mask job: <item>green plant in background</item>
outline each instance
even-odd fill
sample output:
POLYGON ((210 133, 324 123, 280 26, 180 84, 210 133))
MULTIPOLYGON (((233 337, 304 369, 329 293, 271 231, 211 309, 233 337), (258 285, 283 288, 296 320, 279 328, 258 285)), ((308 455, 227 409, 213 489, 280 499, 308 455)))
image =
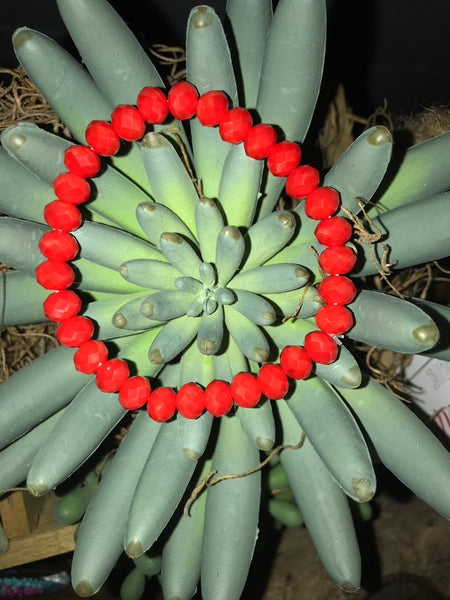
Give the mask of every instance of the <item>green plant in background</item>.
MULTIPOLYGON (((361 373, 350 343, 354 340, 409 354, 422 353, 449 360, 449 307, 361 289, 350 307, 356 319, 334 363, 316 366, 312 377, 292 382, 286 399, 262 402, 254 409, 239 407, 232 414, 215 419, 207 412, 193 420, 179 416, 161 425, 140 410, 90 499, 78 533, 71 577, 77 594, 89 597, 101 587, 124 549, 137 562, 123 589, 124 597, 139 597, 146 576, 159 572, 165 599, 191 599, 200 580, 203 599, 238 599, 242 593, 258 535, 261 488, 260 454, 278 444, 296 446, 306 436, 300 448, 281 450, 280 459, 296 503, 326 569, 339 586, 352 592, 360 586, 360 558, 348 500, 367 502, 374 494, 376 481, 365 438, 369 437, 380 459, 399 479, 440 513, 450 516, 450 460, 446 451, 419 419, 384 387, 361 373), (182 512, 193 489, 213 471, 219 476, 252 472, 244 477, 223 479, 197 495, 186 515, 182 512)), ((127 143, 92 180, 93 200, 84 207, 84 224, 74 232, 81 250, 74 262, 77 290, 84 303, 84 313, 96 323, 96 335, 145 376, 174 389, 191 380, 205 386, 214 378, 229 381, 240 371, 256 372, 261 361, 276 361, 283 346, 302 344, 305 334, 315 329, 314 316, 322 303, 315 287, 322 277, 315 256, 323 250, 314 237, 315 222, 306 216, 303 203, 291 211, 274 212, 286 181, 267 172, 263 162, 247 157, 241 145, 223 143, 216 128, 203 127, 193 118, 186 133, 181 122, 165 123, 146 135, 142 144, 127 143), (188 159, 201 186, 201 197, 185 165, 188 159), (142 303, 150 304, 151 314, 140 313, 142 303)), ((227 4, 232 54, 220 21, 210 7, 193 8, 186 33, 187 79, 200 91, 225 90, 233 105, 255 109, 262 123, 276 124, 285 139, 302 142, 308 131, 321 81, 325 44, 325 2, 305 0, 280 0, 273 15, 271 0, 229 0, 227 4)), ((382 235, 354 241, 359 260, 351 276, 374 275, 386 261, 402 268, 449 255, 448 208, 450 134, 442 135, 409 150, 394 178, 384 179, 393 148, 390 132, 379 126, 362 133, 321 182, 339 191, 342 207, 354 215, 370 200, 371 229, 382 235)), ((29 364, 1 385, 0 488, 5 489, 26 480, 31 493, 42 494, 56 487, 87 460, 125 415, 115 393, 100 392, 93 376, 77 372, 73 365, 74 349, 61 346, 29 364)), ((144 86, 165 87, 152 64, 118 14, 103 0, 57 0, 58 8, 83 61, 85 68, 46 36, 22 27, 13 38, 17 57, 32 80, 80 143, 92 119, 107 119, 119 103, 133 104, 144 86)), ((43 259, 37 243, 47 229, 42 208, 55 197, 51 183, 64 169, 64 152, 72 143, 28 123, 18 123, 2 133, 0 211, 10 216, 0 218, 0 258, 15 269, 0 278, 3 325, 45 321, 42 304, 48 294, 35 282, 35 268, 43 259)), ((299 524, 299 515, 280 499, 269 505, 274 515, 299 524)), ((80 495, 88 501, 94 485, 80 495)))

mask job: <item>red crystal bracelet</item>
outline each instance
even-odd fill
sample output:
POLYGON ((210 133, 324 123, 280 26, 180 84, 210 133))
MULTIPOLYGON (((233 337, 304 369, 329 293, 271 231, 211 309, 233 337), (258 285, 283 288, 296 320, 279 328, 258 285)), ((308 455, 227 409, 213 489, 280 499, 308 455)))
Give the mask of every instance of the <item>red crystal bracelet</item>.
POLYGON ((329 364, 338 358, 338 346, 332 335, 345 333, 353 324, 353 316, 345 306, 353 300, 357 290, 352 281, 343 275, 352 269, 356 261, 355 251, 346 245, 352 234, 352 224, 344 218, 335 216, 340 204, 338 192, 331 187, 320 187, 318 170, 308 165, 300 165, 301 151, 299 144, 288 141, 277 142, 275 127, 263 123, 254 125, 248 109, 240 107, 229 108, 229 99, 223 91, 213 90, 199 96, 195 86, 186 81, 179 81, 173 85, 167 96, 157 87, 145 87, 138 95, 136 106, 121 104, 111 113, 111 122, 95 120, 88 125, 85 134, 87 145, 73 145, 65 151, 64 163, 68 170, 55 178, 53 185, 57 198, 44 207, 44 218, 52 229, 41 237, 39 247, 46 260, 36 267, 36 279, 44 288, 53 291, 44 302, 44 313, 50 319, 59 323, 56 336, 63 345, 78 348, 74 356, 75 369, 86 374, 96 374, 96 385, 104 392, 118 392, 118 398, 124 408, 134 410, 146 405, 149 416, 156 421, 167 421, 177 411, 187 418, 198 418, 205 410, 218 417, 227 414, 234 404, 249 408, 256 406, 263 395, 269 399, 282 399, 289 388, 289 378, 300 379, 310 376, 314 363, 329 364), (79 247, 76 238, 70 232, 81 226, 81 214, 76 205, 86 202, 90 197, 91 189, 87 179, 96 175, 101 167, 100 156, 112 156, 120 149, 121 140, 134 141, 143 138, 147 124, 162 124, 169 114, 182 121, 196 116, 202 125, 210 127, 218 126, 219 134, 224 141, 234 144, 243 143, 246 155, 257 160, 267 159, 267 167, 273 175, 286 178, 285 191, 293 199, 305 198, 305 213, 310 218, 319 221, 314 233, 318 242, 326 247, 319 257, 320 268, 327 274, 318 286, 318 292, 325 303, 316 313, 316 323, 319 329, 306 334, 303 346, 286 346, 280 353, 280 364, 267 363, 261 366, 257 375, 246 372, 237 373, 229 384, 220 380, 212 380, 205 389, 193 382, 184 384, 177 392, 165 386, 152 390, 148 379, 137 375, 131 377, 127 361, 117 358, 108 359, 108 351, 103 341, 91 339, 95 327, 91 319, 79 315, 82 303, 77 293, 69 289, 76 275, 68 262, 76 257, 79 247))

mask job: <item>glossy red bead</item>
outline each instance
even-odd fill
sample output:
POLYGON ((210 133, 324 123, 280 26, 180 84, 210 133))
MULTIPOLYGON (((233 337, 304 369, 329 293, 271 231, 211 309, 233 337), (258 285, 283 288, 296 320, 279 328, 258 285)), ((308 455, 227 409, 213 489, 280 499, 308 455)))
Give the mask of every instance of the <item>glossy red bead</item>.
POLYGON ((82 219, 80 211, 75 205, 60 200, 56 200, 47 204, 44 208, 44 219, 52 228, 64 231, 72 231, 80 227, 82 219))
POLYGON ((204 401, 206 410, 215 417, 219 417, 228 413, 232 407, 233 403, 233 400, 229 384, 221 380, 212 380, 207 386, 204 392, 204 401))
POLYGON ((180 120, 190 119, 194 116, 196 109, 198 98, 198 93, 195 86, 186 81, 177 81, 171 88, 168 94, 168 99, 169 109, 173 117, 180 120))
POLYGON ((230 384, 231 391, 234 402, 240 406, 247 408, 252 408, 257 405, 261 396, 261 392, 256 377, 247 372, 240 372, 234 376, 230 384))
POLYGON ((142 407, 149 399, 151 391, 150 383, 148 379, 138 375, 126 380, 124 384, 120 387, 119 394, 119 401, 122 407, 129 410, 135 410, 142 407))
POLYGON ((101 167, 101 163, 98 155, 89 147, 85 145, 73 145, 66 149, 64 156, 64 163, 67 168, 71 172, 86 178, 95 176, 99 171, 101 167))
POLYGON ((262 123, 252 127, 244 138, 244 149, 247 156, 259 160, 266 158, 272 148, 276 145, 277 135, 275 130, 271 125, 262 123))
POLYGON ((229 103, 226 95, 223 91, 215 90, 211 90, 199 96, 196 108, 196 115, 202 125, 211 127, 217 125, 228 110, 229 103))
POLYGON ((98 155, 105 156, 111 156, 117 153, 120 147, 120 138, 119 136, 111 124, 100 120, 94 120, 87 126, 85 134, 86 142, 98 155))
POLYGON ((225 115, 222 118, 219 124, 219 134, 224 141, 234 144, 242 142, 246 137, 252 126, 252 117, 247 109, 239 107, 235 107, 227 111, 225 115))
POLYGON ((306 334, 304 341, 304 348, 313 361, 319 364, 329 364, 336 360, 338 353, 338 346, 332 337, 323 331, 314 331, 306 334))
POLYGON ((315 229, 315 235, 320 244, 327 246, 338 245, 343 245, 351 238, 353 229, 351 223, 343 217, 336 216, 327 218, 319 222, 315 229))
POLYGON ((94 330, 94 325, 91 319, 83 316, 75 316, 61 322, 56 331, 56 338, 61 344, 70 347, 77 347, 86 342, 92 337, 94 330))
POLYGON ((157 422, 164 422, 169 420, 174 415, 176 407, 176 394, 173 389, 166 387, 160 387, 152 391, 147 403, 147 410, 150 417, 157 422))
POLYGON ((176 408, 181 415, 189 419, 196 419, 201 415, 205 408, 204 391, 197 383, 191 382, 181 385, 176 394, 176 408))
POLYGON ((102 364, 106 362, 108 358, 108 352, 107 348, 103 342, 99 340, 89 340, 81 345, 75 353, 74 356, 74 366, 77 371, 87 374, 91 374, 96 372, 102 364))
POLYGON ((289 387, 289 383, 286 375, 281 366, 277 364, 267 363, 262 365, 258 372, 257 379, 258 385, 261 392, 263 394, 269 399, 280 399, 284 397, 289 387))
POLYGON ((352 248, 343 245, 341 246, 331 246, 326 248, 319 256, 319 265, 326 273, 333 274, 344 274, 350 271, 355 265, 357 258, 355 253, 352 248))
POLYGON ((39 242, 39 247, 41 252, 46 258, 59 261, 68 261, 73 259, 77 255, 79 248, 77 240, 69 233, 65 231, 56 230, 52 230, 43 234, 39 242))
POLYGON ((46 299, 43 304, 44 313, 46 317, 53 321, 62 321, 77 315, 81 308, 82 302, 79 296, 72 290, 62 290, 50 294, 46 299))
POLYGON ((64 262, 53 260, 46 260, 38 265, 35 270, 37 282, 46 289, 53 290, 63 290, 69 287, 73 282, 75 278, 75 274, 70 265, 64 262))
POLYGON ((339 208, 339 195, 337 191, 330 187, 324 186, 325 187, 320 187, 312 191, 307 197, 305 201, 305 212, 308 217, 315 220, 321 220, 331 216, 339 208))
POLYGON ((300 165, 293 170, 288 176, 285 185, 286 193, 292 198, 299 199, 305 197, 318 187, 320 179, 318 170, 308 165, 300 165))
POLYGON ((146 125, 143 117, 136 107, 126 104, 119 104, 113 111, 111 115, 111 122, 112 126, 118 135, 123 139, 127 141, 134 141, 142 138, 145 132, 146 125))
POLYGON ((302 379, 307 377, 310 375, 312 368, 312 362, 310 357, 305 350, 305 349, 299 346, 290 345, 284 347, 280 355, 280 366, 288 377, 295 379, 302 379))
POLYGON ((353 326, 354 322, 352 313, 345 306, 336 304, 332 305, 331 304, 320 307, 315 316, 315 320, 318 327, 324 332, 332 334, 342 334, 349 330, 353 326))
POLYGON ((144 87, 139 94, 137 100, 137 107, 144 120, 152 124, 160 124, 164 122, 168 115, 169 111, 169 106, 166 96, 161 89, 154 87, 144 87))
POLYGON ((61 200, 70 204, 80 204, 87 201, 92 193, 88 182, 81 176, 71 172, 64 172, 57 176, 53 182, 53 186, 56 196, 61 200))
POLYGON ((270 149, 267 158, 267 164, 268 168, 273 175, 281 177, 288 176, 298 165, 301 159, 301 150, 299 145, 293 142, 286 141, 282 141, 270 149))
POLYGON ((113 358, 103 363, 98 369, 96 373, 96 386, 102 391, 111 393, 119 390, 129 377, 129 368, 127 362, 121 359, 113 358))
POLYGON ((335 304, 344 305, 350 303, 354 298, 356 294, 356 287, 353 282, 349 278, 342 275, 332 275, 323 279, 318 286, 317 290, 322 299, 328 304, 335 304))

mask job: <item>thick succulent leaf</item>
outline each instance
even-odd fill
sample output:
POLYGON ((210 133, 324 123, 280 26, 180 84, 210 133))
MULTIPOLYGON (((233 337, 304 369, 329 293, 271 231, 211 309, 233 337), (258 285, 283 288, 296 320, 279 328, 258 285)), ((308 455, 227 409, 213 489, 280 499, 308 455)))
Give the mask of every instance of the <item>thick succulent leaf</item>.
POLYGON ((315 106, 322 76, 325 50, 326 26, 326 9, 324 0, 280 0, 273 16, 266 44, 257 103, 257 109, 262 121, 278 125, 287 139, 302 142, 308 130, 315 106))
POLYGON ((195 206, 198 199, 198 194, 184 164, 173 145, 163 135, 155 133, 148 133, 142 141, 142 157, 155 200, 175 212, 184 222, 191 232, 195 232, 195 206))
MULTIPOLYGON (((109 120, 112 108, 86 70, 67 52, 47 36, 27 28, 22 28, 17 30, 13 36, 13 44, 17 58, 33 82, 78 141, 85 143, 85 129, 93 119, 109 120)), ((137 144, 127 144, 127 151, 112 159, 113 164, 145 189, 148 185, 142 163, 139 159, 139 150, 137 144)))
MULTIPOLYGON (((447 217, 450 198, 450 191, 432 196, 422 200, 396 208, 372 219, 371 227, 374 232, 378 228, 383 236, 381 242, 390 249, 385 260, 393 265, 395 269, 399 269, 446 257, 450 254, 450 230, 447 217)), ((352 274, 359 276, 364 276, 376 274, 378 270, 370 255, 368 244, 363 244, 358 262, 352 274)), ((379 262, 383 254, 383 247, 379 241, 374 249, 379 262)))
POLYGON ((317 377, 313 377, 298 381, 292 394, 287 403, 314 448, 336 481, 340 485, 347 495, 357 502, 367 502, 373 497, 376 487, 376 479, 369 453, 362 434, 353 416, 334 391, 317 377))
POLYGON ((137 483, 161 425, 148 418, 145 412, 141 412, 136 418, 103 474, 98 490, 90 503, 79 529, 75 551, 73 557, 71 576, 74 589, 82 596, 91 595, 99 589, 106 579, 123 551, 123 541, 128 513, 137 483), (115 502, 110 502, 113 496, 115 502))
POLYGON ((405 153, 401 155, 394 153, 393 160, 390 165, 386 178, 373 199, 375 203, 369 210, 369 215, 373 216, 413 202, 426 200, 430 196, 447 191, 450 186, 450 131, 410 147, 405 153))
POLYGON ((162 425, 140 477, 130 508, 125 537, 125 547, 127 554, 131 557, 141 556, 156 541, 168 522, 181 499, 195 469, 196 462, 188 458, 183 452, 178 442, 177 422, 173 420, 162 425), (171 476, 167 477, 168 472, 171 476))
POLYGON ((29 276, 34 276, 34 270, 45 258, 39 250, 38 243, 43 234, 49 230, 49 226, 13 218, 5 217, 0 217, 0 255, 5 263, 15 269, 26 272, 29 276))
MULTIPOLYGON (((196 86, 200 94, 210 90, 222 90, 227 93, 231 100, 232 105, 237 105, 237 94, 236 83, 228 45, 220 20, 212 8, 203 5, 195 8, 191 11, 188 23, 186 42, 186 58, 187 80, 196 86)), ((190 121, 196 175, 201 180, 203 195, 217 199, 221 172, 230 144, 222 141, 217 128, 205 127, 195 118, 190 121)))
MULTIPOLYGON (((360 587, 361 561, 350 509, 345 494, 334 480, 308 439, 305 439, 302 447, 295 449, 284 449, 281 454, 281 462, 285 470, 296 501, 314 545, 325 568, 336 583, 348 592, 354 592, 360 587)), ((276 403, 281 421, 283 444, 296 445, 301 441, 302 430, 295 420, 286 402, 282 400, 276 403)))
POLYGON ((369 378, 366 387, 358 390, 339 390, 362 424, 382 462, 407 486, 418 496, 433 507, 439 513, 450 519, 448 499, 450 495, 450 461, 448 452, 422 421, 400 400, 380 384, 369 378))
POLYGON ((80 247, 80 256, 102 266, 117 270, 124 261, 140 259, 145 260, 159 260, 162 254, 153 246, 147 242, 131 234, 109 226, 85 221, 73 234, 79 243, 80 247))
MULTIPOLYGON (((209 488, 207 492, 201 566, 202 595, 205 600, 238 600, 242 592, 248 573, 258 532, 258 525, 261 477, 259 470, 244 477, 227 479, 209 488), (236 511, 236 501, 240 509, 236 511)), ((244 473, 256 467, 260 463, 258 450, 243 431, 236 417, 221 418, 219 434, 213 457, 212 470, 216 470, 218 476, 244 473)))
POLYGON ((31 172, 23 167, 19 162, 10 157, 4 149, 0 147, 0 178, 2 183, 0 193, 0 212, 7 215, 40 223, 44 223, 43 212, 45 205, 55 199, 54 192, 51 186, 45 183, 31 172))
POLYGON ((222 214, 217 205, 212 199, 202 196, 197 202, 195 212, 196 227, 199 244, 203 261, 208 262, 214 262, 216 251, 216 241, 218 236, 224 225, 222 214))
POLYGON ((349 338, 371 345, 407 354, 414 354, 428 350, 435 346, 439 339, 439 329, 428 315, 412 303, 394 296, 370 290, 361 290, 353 302, 348 305, 354 316, 354 325, 347 334, 349 338))
POLYGON ((255 108, 259 86, 262 65, 267 35, 273 15, 272 0, 251 0, 243 2, 242 0, 227 0, 226 11, 231 27, 232 34, 231 49, 235 64, 239 68, 235 67, 241 105, 250 108, 255 108))
POLYGON ((74 398, 80 390, 86 386, 92 376, 80 373, 73 368, 73 357, 75 349, 60 346, 33 360, 2 383, 0 397, 0 406, 2 417, 0 424, 0 447, 4 447, 59 410, 74 398), (47 376, 52 372, 52 377, 47 376))
POLYGON ((123 20, 109 3, 104 0, 76 0, 57 0, 58 9, 74 43, 77 47, 82 59, 102 93, 108 100, 112 108, 119 104, 135 104, 137 96, 144 86, 163 87, 163 82, 156 69, 134 35, 123 20))
POLYGON ((247 156, 242 143, 230 148, 224 164, 219 189, 218 199, 227 219, 228 224, 247 229, 253 221, 259 197, 259 192, 264 166, 264 162, 247 156))
MULTIPOLYGON (((190 600, 195 593, 200 575, 200 566, 206 494, 199 495, 191 505, 188 514, 183 514, 182 506, 176 511, 173 518, 169 524, 169 533, 162 550, 161 581, 163 591, 165 598, 179 598, 179 600, 190 600)), ((198 486, 211 470, 211 461, 205 461, 196 482, 198 486)))
POLYGON ((48 295, 48 291, 43 288, 37 283, 35 278, 25 273, 18 271, 9 271, 0 274, 0 313, 1 325, 5 327, 33 323, 38 323, 47 320, 43 311, 43 303, 48 295), (16 301, 20 297, 20 302, 16 301))
MULTIPOLYGON (((21 122, 16 125, 7 128, 1 135, 1 140, 4 147, 11 156, 45 182, 50 185, 59 174, 68 170, 64 164, 64 151, 73 144, 40 128, 35 123, 21 122)), ((102 221, 127 230, 141 237, 142 232, 136 220, 134 212, 138 204, 149 200, 149 196, 145 192, 114 168, 105 164, 100 175, 96 176, 90 180, 91 190, 91 201, 86 206, 92 220, 102 221)), ((14 187, 10 184, 11 194, 13 199, 22 192, 24 203, 28 200, 26 193, 32 185, 31 179, 25 191, 21 188, 26 184, 18 178, 14 187)), ((39 191, 43 184, 39 180, 35 184, 39 194, 45 197, 44 193, 39 191)), ((36 197, 38 192, 31 189, 29 195, 36 197)), ((29 172, 23 176, 27 183, 30 176, 29 172)), ((53 189, 47 202, 54 199, 53 189)), ((39 213, 39 217, 32 220, 42 221, 42 213, 39 213)), ((39 198, 39 208, 42 202, 39 198)))
MULTIPOLYGON (((323 185, 329 186, 339 191, 342 207, 353 213, 358 214, 361 210, 357 200, 359 198, 363 204, 370 201, 373 195, 378 188, 384 176, 391 157, 392 147, 392 135, 385 127, 376 126, 367 130, 354 141, 325 176, 323 185)), ((342 210, 340 216, 346 216, 342 210)))
MULTIPOLYGON (((148 239, 154 243, 157 248, 159 248, 162 234, 168 232, 178 234, 194 242, 194 238, 187 226, 173 211, 163 204, 155 202, 145 202, 138 205, 136 209, 136 216, 140 226, 148 239)), ((157 260, 165 260, 161 253, 157 260)))

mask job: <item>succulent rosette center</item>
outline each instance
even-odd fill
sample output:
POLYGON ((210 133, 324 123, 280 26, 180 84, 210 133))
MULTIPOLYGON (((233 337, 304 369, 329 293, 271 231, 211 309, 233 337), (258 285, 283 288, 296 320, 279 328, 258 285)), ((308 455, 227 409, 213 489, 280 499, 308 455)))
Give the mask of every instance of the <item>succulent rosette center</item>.
POLYGON ((141 329, 143 324, 152 327, 165 323, 151 345, 149 352, 150 362, 157 364, 167 363, 176 357, 196 338, 197 351, 206 356, 225 352, 230 336, 247 359, 259 363, 267 361, 270 355, 269 332, 281 311, 272 297, 283 292, 297 290, 309 282, 308 270, 292 262, 275 265, 262 265, 286 245, 296 230, 296 218, 288 210, 274 213, 242 234, 239 228, 232 225, 225 225, 216 202, 202 196, 195 206, 196 228, 195 237, 177 215, 162 205, 155 203, 141 204, 137 210, 138 221, 149 240, 161 250, 161 260, 132 260, 121 264, 120 273, 130 282, 156 290, 140 301, 124 304, 112 318, 117 326, 141 329), (162 221, 171 221, 172 231, 161 233, 162 221), (218 233, 208 231, 211 222, 215 223, 218 233), (214 262, 208 262, 214 254, 214 262))

